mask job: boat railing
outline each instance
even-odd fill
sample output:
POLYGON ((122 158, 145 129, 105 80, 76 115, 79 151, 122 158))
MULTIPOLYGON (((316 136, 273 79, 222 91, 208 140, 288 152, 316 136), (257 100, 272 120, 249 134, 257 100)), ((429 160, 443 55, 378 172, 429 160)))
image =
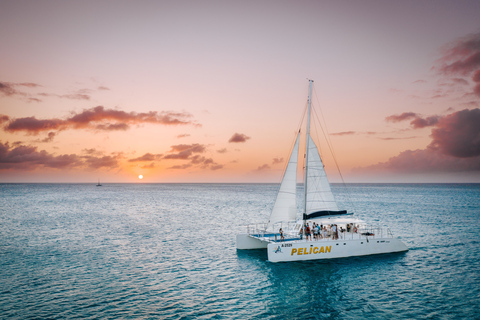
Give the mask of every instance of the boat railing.
POLYGON ((251 224, 246 226, 247 230, 247 234, 251 235, 251 236, 276 239, 281 240, 280 229, 283 231, 284 239, 289 238, 287 239, 293 240, 295 234, 298 239, 298 233, 302 226, 295 221, 282 221, 269 226, 268 223, 263 223, 251 224))
MULTIPOLYGON (((332 230, 330 229, 318 236, 316 240, 327 241, 350 240, 365 240, 376 239, 393 238, 393 234, 388 227, 384 227, 363 225, 355 229, 349 231, 343 230, 343 232, 339 230, 338 233, 338 238, 334 235, 332 230)), ((284 241, 294 240, 298 240, 307 241, 307 240, 305 235, 301 235, 297 232, 295 233, 288 233, 284 235, 284 241)), ((276 242, 282 241, 278 236, 276 242)), ((314 236, 313 236, 308 240, 313 240, 314 236)))
MULTIPOLYGON (((306 236, 300 233, 301 227, 302 226, 293 221, 291 222, 285 222, 277 223, 269 227, 267 223, 262 223, 252 224, 247 226, 247 233, 252 236, 262 238, 268 238, 269 241, 277 242, 299 240, 307 241, 306 236), (281 227, 283 231, 283 239, 282 239, 279 231, 281 227)), ((342 228, 338 230, 338 238, 333 233, 331 228, 317 237, 317 240, 329 241, 346 240, 355 240, 362 239, 366 240, 380 238, 393 238, 393 234, 388 227, 384 227, 369 225, 360 225, 355 228, 348 231, 342 228)), ((308 240, 313 240, 313 236, 308 240)))

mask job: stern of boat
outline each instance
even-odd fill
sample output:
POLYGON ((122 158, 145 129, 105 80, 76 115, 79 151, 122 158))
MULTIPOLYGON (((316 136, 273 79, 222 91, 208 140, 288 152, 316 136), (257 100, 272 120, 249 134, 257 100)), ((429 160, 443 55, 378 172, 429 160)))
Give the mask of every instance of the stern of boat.
POLYGON ((236 245, 237 249, 245 250, 252 249, 263 249, 267 248, 269 241, 262 240, 249 234, 237 234, 236 239, 236 245))

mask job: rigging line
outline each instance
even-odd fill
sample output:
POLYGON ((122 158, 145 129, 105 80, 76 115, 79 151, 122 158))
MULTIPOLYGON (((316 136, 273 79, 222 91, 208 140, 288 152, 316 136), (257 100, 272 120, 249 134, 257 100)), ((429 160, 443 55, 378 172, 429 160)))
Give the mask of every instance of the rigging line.
POLYGON ((351 199, 351 195, 350 190, 347 186, 344 179, 339 167, 337 160, 330 138, 326 124, 326 122, 321 109, 320 104, 316 90, 314 86, 314 91, 317 103, 319 107, 318 108, 324 124, 327 135, 323 130, 323 126, 322 126, 315 108, 314 111, 314 115, 316 116, 323 134, 327 143, 327 145, 333 157, 334 162, 341 179, 343 187, 347 190, 348 195, 347 199, 351 206, 356 212, 356 208, 355 208, 351 199))
POLYGON ((336 155, 333 149, 325 119, 323 115, 322 111, 320 107, 320 103, 318 99, 318 93, 317 95, 316 90, 314 87, 315 94, 319 108, 318 108, 323 121, 323 126, 321 125, 322 123, 318 117, 318 114, 316 113, 316 109, 314 109, 314 113, 320 125, 320 127, 327 143, 327 145, 332 155, 338 172, 341 178, 343 184, 345 185, 345 182, 341 173, 337 160, 336 155), (325 131, 324 132, 323 127, 325 127, 325 131))

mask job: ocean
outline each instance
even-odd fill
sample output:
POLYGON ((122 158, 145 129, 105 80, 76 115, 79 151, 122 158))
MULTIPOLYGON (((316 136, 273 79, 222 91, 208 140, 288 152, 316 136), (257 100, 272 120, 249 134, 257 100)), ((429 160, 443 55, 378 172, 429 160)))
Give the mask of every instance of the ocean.
POLYGON ((235 234, 246 230, 243 225, 267 221, 279 186, 275 184, 106 184, 97 188, 94 184, 0 184, 0 319, 480 319, 480 184, 365 184, 333 185, 332 189, 341 208, 347 209, 370 224, 387 225, 411 250, 403 253, 331 260, 287 263, 269 263, 264 251, 236 251, 235 234))

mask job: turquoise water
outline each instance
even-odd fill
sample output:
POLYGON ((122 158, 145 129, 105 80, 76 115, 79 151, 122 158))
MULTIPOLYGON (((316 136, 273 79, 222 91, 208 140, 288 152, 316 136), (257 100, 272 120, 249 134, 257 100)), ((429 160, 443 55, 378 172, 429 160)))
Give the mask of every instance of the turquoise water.
POLYGON ((266 221, 279 185, 261 184, 105 184, 101 187, 83 184, 0 184, 0 319, 345 319, 480 319, 480 184, 354 184, 345 188, 334 185, 333 190, 340 205, 354 211, 357 216, 373 224, 385 224, 411 248, 406 253, 321 261, 270 264, 262 251, 236 251, 235 234, 244 230, 242 225, 266 221))

